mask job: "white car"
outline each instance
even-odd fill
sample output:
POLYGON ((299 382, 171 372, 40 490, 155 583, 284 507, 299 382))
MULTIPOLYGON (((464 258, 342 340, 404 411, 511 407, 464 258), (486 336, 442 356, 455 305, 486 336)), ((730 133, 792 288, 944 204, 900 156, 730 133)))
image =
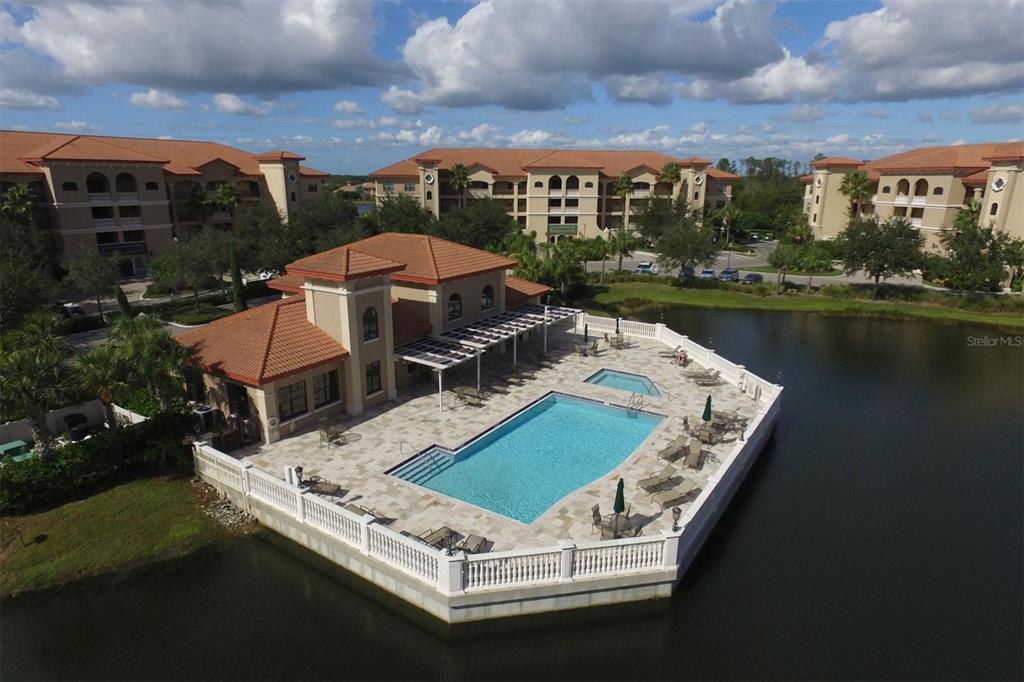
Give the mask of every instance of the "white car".
POLYGON ((658 264, 648 261, 644 261, 639 263, 638 263, 633 272, 635 274, 644 274, 657 275, 659 271, 658 264))

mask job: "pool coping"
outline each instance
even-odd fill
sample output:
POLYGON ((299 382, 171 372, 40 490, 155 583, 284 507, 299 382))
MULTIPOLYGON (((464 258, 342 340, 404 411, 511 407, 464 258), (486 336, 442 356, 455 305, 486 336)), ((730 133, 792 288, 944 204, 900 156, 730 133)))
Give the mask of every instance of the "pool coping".
POLYGON ((664 399, 668 396, 663 395, 654 380, 650 377, 646 375, 633 372, 624 371, 610 367, 602 367, 582 381, 585 383, 599 386, 630 393, 638 393, 614 386, 589 381, 603 372, 614 373, 643 379, 650 383, 656 394, 644 393, 638 395, 643 395, 650 398, 660 399, 664 399))

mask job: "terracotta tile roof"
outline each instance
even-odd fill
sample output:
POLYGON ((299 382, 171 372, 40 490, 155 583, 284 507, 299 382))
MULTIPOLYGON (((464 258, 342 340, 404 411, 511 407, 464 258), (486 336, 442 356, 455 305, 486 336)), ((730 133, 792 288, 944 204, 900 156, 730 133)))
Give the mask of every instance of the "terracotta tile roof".
POLYGON ((985 185, 988 180, 988 170, 986 169, 967 176, 962 179, 963 184, 976 186, 985 185))
POLYGON ((528 168, 585 168, 597 170, 610 178, 644 166, 656 171, 669 161, 674 161, 683 167, 708 166, 711 162, 699 157, 679 158, 652 151, 610 150, 523 149, 469 148, 435 148, 370 173, 374 177, 417 177, 419 164, 423 162, 435 162, 440 169, 446 170, 456 163, 460 163, 470 168, 475 165, 485 168, 494 174, 505 177, 525 177, 528 168))
MULTIPOLYGON (((347 247, 394 263, 404 264, 404 269, 392 273, 391 280, 434 285, 443 282, 514 267, 516 260, 428 235, 396 233, 384 233, 347 245, 347 247)), ((293 263, 287 269, 292 270, 293 263)))
POLYGON ((811 163, 812 168, 819 169, 837 167, 861 167, 866 162, 846 157, 827 157, 829 158, 820 159, 811 163))
MULTIPOLYGON (((218 159, 237 167, 239 175, 262 176, 257 157, 249 152, 212 142, 200 141, 98 136, 84 136, 53 133, 12 131, 2 130, 0 134, 0 173, 8 174, 21 173, 42 174, 42 169, 26 160, 77 160, 151 162, 162 162, 166 173, 177 175, 200 175, 199 167, 218 159)), ((321 171, 300 167, 300 173, 305 176, 327 175, 321 171)))
POLYGON ((405 268, 404 263, 375 255, 357 246, 361 241, 312 255, 293 262, 285 266, 290 275, 305 275, 317 278, 339 281, 345 281, 396 272, 405 268))
POLYGON ((808 183, 812 182, 814 178, 813 174, 809 174, 805 175, 799 176, 798 180, 805 184, 808 183))
POLYGON ((267 280, 267 287, 276 290, 288 293, 298 293, 302 291, 302 287, 305 281, 305 277, 300 275, 287 274, 267 280))
POLYGON ((971 144, 938 147, 930 147, 920 148, 878 159, 869 163, 869 168, 886 174, 890 171, 904 172, 919 171, 959 171, 970 170, 975 171, 990 168, 992 158, 1017 158, 1024 154, 1024 142, 971 144))
POLYGON ((332 337, 307 319, 304 295, 298 295, 235 314, 215 321, 203 327, 178 336, 176 340, 183 345, 195 349, 199 364, 206 370, 252 386, 259 386, 331 361, 341 360, 349 355, 348 351, 332 337))
POLYGON ((720 180, 739 180, 739 175, 726 171, 721 170, 710 165, 706 170, 707 175, 713 179, 720 180))
POLYGON ((253 156, 254 159, 258 161, 272 161, 295 160, 304 160, 305 157, 294 153, 283 150, 272 150, 253 156))
POLYGON ((546 295, 552 291, 551 287, 528 280, 513 276, 506 276, 505 301, 506 308, 511 308, 521 304, 534 297, 546 295))
POLYGON ((431 332, 432 326, 430 322, 416 311, 412 304, 399 299, 392 299, 393 342, 395 347, 402 345, 426 336, 431 332))

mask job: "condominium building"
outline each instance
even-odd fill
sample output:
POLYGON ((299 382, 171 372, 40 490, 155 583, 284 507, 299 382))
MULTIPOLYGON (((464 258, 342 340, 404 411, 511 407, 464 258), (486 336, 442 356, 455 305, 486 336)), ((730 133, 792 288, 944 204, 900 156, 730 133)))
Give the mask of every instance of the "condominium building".
POLYGON ((27 184, 37 196, 37 226, 51 239, 59 254, 69 254, 83 247, 96 248, 104 255, 120 255, 123 276, 143 274, 148 260, 159 253, 175 234, 199 226, 202 219, 215 226, 230 226, 231 216, 221 209, 203 217, 197 210, 196 191, 212 198, 219 184, 230 183, 237 187, 242 209, 260 200, 276 207, 287 221, 304 201, 319 196, 326 173, 302 165, 303 156, 281 150, 255 154, 212 142, 56 134, 39 132, 0 131, 0 190, 4 193, 15 184, 27 184))
POLYGON ((708 160, 697 157, 677 158, 651 151, 623 151, 465 148, 435 148, 371 173, 377 198, 407 195, 438 217, 458 208, 472 197, 490 197, 498 200, 526 231, 535 231, 539 241, 553 242, 561 238, 574 237, 591 238, 629 224, 629 217, 653 197, 683 198, 690 208, 722 208, 731 200, 732 184, 738 176, 713 168, 708 160), (469 184, 464 193, 450 185, 451 167, 461 163, 468 171, 469 184), (675 162, 681 168, 680 181, 670 183, 660 180, 660 171, 667 162, 675 162), (620 197, 615 190, 618 179, 624 175, 631 179, 634 188, 628 196, 620 197))
POLYGON ((1024 237, 1024 142, 1010 142, 921 148, 867 162, 845 157, 825 158, 812 163, 813 173, 802 177, 805 183, 804 210, 817 238, 831 239, 846 227, 850 214, 851 201, 839 190, 844 177, 857 169, 866 172, 873 188, 870 198, 860 209, 861 213, 885 219, 894 216, 905 217, 926 235, 926 245, 934 247, 942 230, 952 226, 959 210, 970 200, 977 200, 981 206, 980 221, 1017 237, 1024 237))

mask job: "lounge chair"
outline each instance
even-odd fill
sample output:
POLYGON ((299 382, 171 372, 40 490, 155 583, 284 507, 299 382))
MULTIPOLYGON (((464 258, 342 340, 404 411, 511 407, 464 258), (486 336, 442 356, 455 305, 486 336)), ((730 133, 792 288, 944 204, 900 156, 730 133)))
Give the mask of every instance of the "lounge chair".
POLYGON ((460 386, 455 389, 455 391, 458 402, 477 407, 482 405, 482 395, 478 390, 460 386))
POLYGON ((311 492, 320 495, 325 495, 335 497, 343 497, 346 492, 340 485, 326 481, 316 475, 310 477, 303 482, 306 488, 311 492))
POLYGON ((690 440, 688 448, 687 454, 684 460, 684 466, 695 469, 699 469, 702 463, 704 452, 701 446, 700 440, 690 440))
POLYGON ((658 453, 658 458, 671 462, 678 458, 681 451, 685 446, 688 440, 687 435, 682 435, 675 438, 658 453))
POLYGON ((457 548, 470 554, 479 553, 484 545, 488 541, 484 537, 472 534, 470 534, 461 541, 457 546, 457 548))
POLYGON ((429 530, 418 536, 418 539, 429 545, 439 548, 443 546, 448 538, 456 534, 449 526, 443 526, 435 530, 429 530))
POLYGON ((597 355, 599 342, 595 339, 588 351, 589 355, 597 355))
POLYGON ((637 487, 650 492, 661 487, 676 475, 676 469, 670 465, 666 465, 661 471, 645 478, 637 482, 637 487))
POLYGON ((679 504, 686 500, 689 496, 699 490, 698 485, 690 479, 684 478, 682 482, 676 486, 653 494, 652 499, 663 509, 679 504))

